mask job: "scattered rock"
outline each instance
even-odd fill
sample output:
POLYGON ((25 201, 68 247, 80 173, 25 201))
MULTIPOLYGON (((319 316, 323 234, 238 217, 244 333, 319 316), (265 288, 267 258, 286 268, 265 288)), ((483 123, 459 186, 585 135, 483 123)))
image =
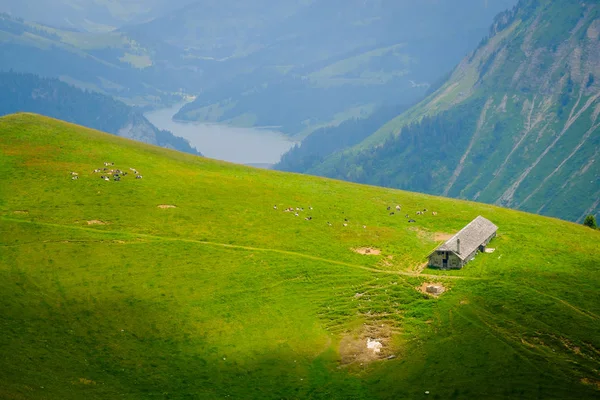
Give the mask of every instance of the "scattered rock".
POLYGON ((425 282, 417 289, 420 291, 426 294, 431 295, 436 297, 442 294, 446 289, 442 284, 438 283, 425 282))
POLYGON ((340 343, 339 351, 342 365, 346 365, 354 363, 367 363, 388 358, 390 355, 389 343, 393 332, 391 327, 379 324, 364 324, 359 330, 349 333, 343 337, 340 343))
POLYGON ((369 338, 368 337, 366 343, 367 349, 373 350, 373 353, 381 353, 382 343, 376 340, 372 340, 369 338))

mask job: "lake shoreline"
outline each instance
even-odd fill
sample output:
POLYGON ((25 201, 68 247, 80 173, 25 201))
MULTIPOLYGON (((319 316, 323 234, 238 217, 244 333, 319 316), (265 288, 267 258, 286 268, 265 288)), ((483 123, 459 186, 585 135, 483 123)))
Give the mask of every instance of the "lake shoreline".
POLYGON ((219 123, 183 120, 174 117, 186 102, 143 113, 146 118, 159 129, 168 130, 176 136, 186 139, 194 147, 206 157, 261 168, 270 168, 280 160, 281 156, 299 142, 293 138, 269 127, 241 127, 219 123))

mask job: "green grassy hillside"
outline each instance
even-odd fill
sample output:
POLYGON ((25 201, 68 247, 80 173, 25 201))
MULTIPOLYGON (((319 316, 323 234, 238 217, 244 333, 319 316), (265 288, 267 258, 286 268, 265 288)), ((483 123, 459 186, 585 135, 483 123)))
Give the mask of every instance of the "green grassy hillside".
POLYGON ((349 399, 392 398, 470 399, 475 398, 574 399, 597 398, 600 393, 600 318, 599 288, 600 233, 579 225, 492 206, 317 178, 242 167, 150 146, 31 114, 16 114, 0 119, 0 399, 103 399, 332 398, 349 399), (479 255, 460 272, 421 271, 425 258, 445 234, 454 233, 479 214, 499 225, 499 235, 492 243, 495 253, 479 255), (104 167, 104 161, 130 172, 119 182, 103 180, 92 170, 104 167), (436 299, 416 290, 426 282, 441 282, 448 290, 436 299), (367 338, 378 339, 384 347, 377 357, 366 349, 367 338), (351 250, 362 247, 379 248, 381 255, 360 255, 351 250), (403 212, 391 216, 385 207, 401 203, 403 212), (303 206, 299 218, 283 209, 303 206), (416 218, 416 224, 407 223, 404 212, 416 218), (136 168, 144 179, 134 179, 131 168, 136 168), (415 216, 416 210, 429 209, 425 216, 415 216))

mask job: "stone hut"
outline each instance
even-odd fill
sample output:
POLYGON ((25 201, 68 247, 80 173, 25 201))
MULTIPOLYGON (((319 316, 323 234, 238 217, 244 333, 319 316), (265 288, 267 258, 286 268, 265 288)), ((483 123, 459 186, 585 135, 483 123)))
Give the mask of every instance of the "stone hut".
POLYGON ((429 255, 429 266, 442 269, 460 269, 469 261, 474 258, 478 251, 485 251, 486 245, 495 237, 498 228, 491 222, 482 216, 478 216, 455 235, 437 248, 429 255))

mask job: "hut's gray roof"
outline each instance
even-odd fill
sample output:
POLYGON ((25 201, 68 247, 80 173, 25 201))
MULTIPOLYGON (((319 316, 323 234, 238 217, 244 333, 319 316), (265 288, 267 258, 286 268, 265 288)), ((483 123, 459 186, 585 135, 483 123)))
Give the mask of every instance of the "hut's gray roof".
POLYGON ((457 256, 463 260, 476 250, 481 244, 497 231, 497 226, 482 216, 478 216, 450 239, 438 247, 435 251, 453 251, 457 256), (457 240, 460 239, 460 254, 457 250, 457 240))

